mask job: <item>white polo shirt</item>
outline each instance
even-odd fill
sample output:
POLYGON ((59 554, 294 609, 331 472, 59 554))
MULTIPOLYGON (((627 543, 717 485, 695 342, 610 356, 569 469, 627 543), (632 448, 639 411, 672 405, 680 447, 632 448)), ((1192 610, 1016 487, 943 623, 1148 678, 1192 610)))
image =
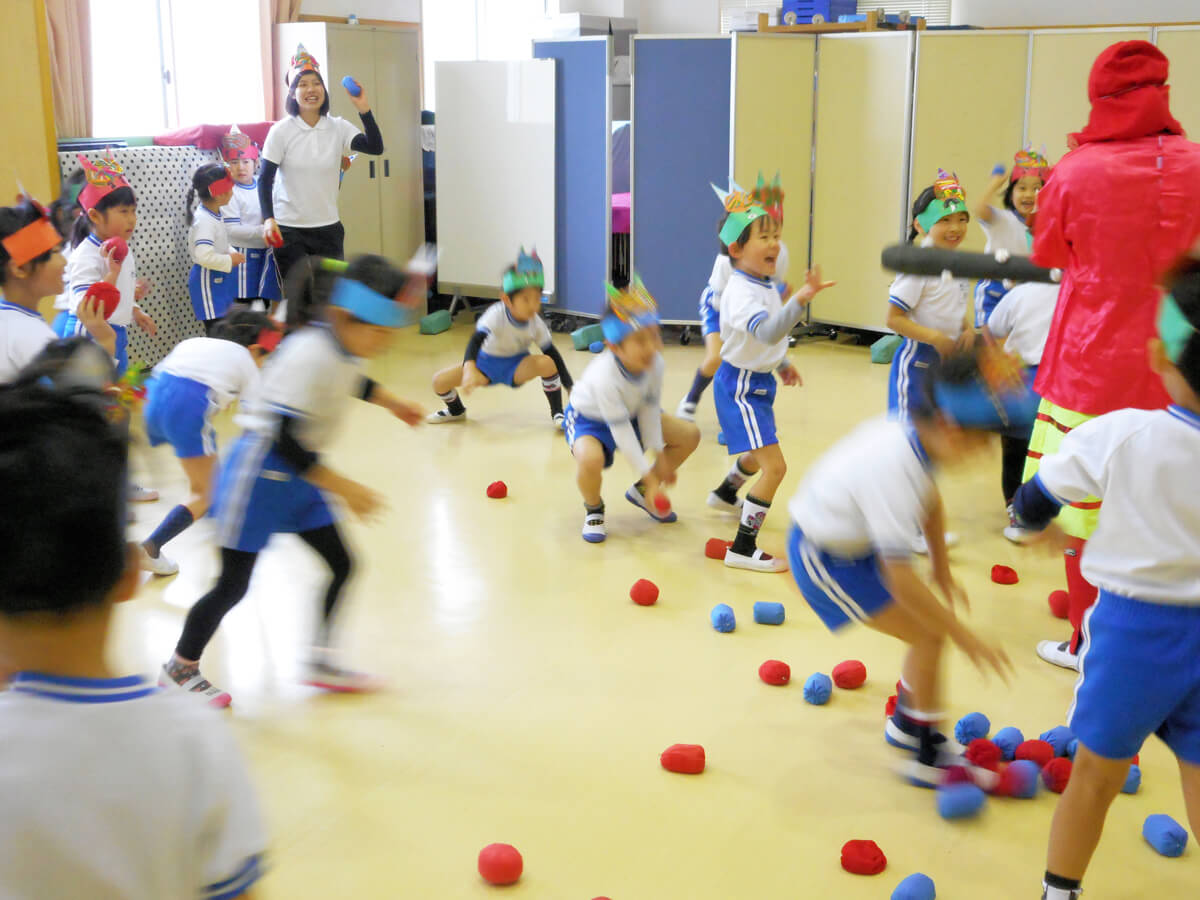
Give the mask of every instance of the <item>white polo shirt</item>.
POLYGON ((195 210, 193 221, 189 231, 189 243, 191 259, 196 265, 224 273, 230 272, 233 267, 228 233, 222 217, 202 206, 195 210))
POLYGON ((836 556, 855 560, 872 554, 899 560, 911 557, 913 540, 920 532, 936 490, 927 457, 911 427, 885 416, 865 421, 837 443, 810 468, 788 508, 792 519, 814 545, 836 556))
POLYGON ((1200 495, 1196 488, 1196 468, 1200 455, 1200 416, 1175 405, 1163 410, 1122 409, 1085 422, 1066 435, 1057 452, 1042 459, 1037 477, 1045 490, 1062 504, 1099 496, 1103 502, 1098 526, 1085 548, 1080 570, 1089 582, 1113 593, 1165 605, 1200 605, 1200 495))
POLYGON ((230 202, 220 209, 231 244, 235 247, 261 249, 267 246, 262 234, 263 220, 258 196, 257 178, 247 186, 235 181, 230 202))
POLYGON ((325 115, 311 128, 298 116, 289 116, 275 123, 267 134, 262 150, 263 158, 278 165, 273 198, 275 217, 278 224, 301 228, 315 228, 334 224, 339 221, 338 194, 342 157, 350 153, 352 139, 362 132, 354 125, 340 117, 325 115))
MULTIPOLYGON (((623 367, 610 350, 606 349, 590 363, 576 382, 570 398, 570 407, 581 415, 608 425, 617 448, 628 459, 639 479, 653 467, 645 451, 660 451, 663 447, 661 398, 665 363, 661 354, 656 354, 650 369, 639 375, 633 375, 623 367), (632 425, 636 419, 641 437, 640 443, 632 425)), ((570 439, 570 419, 565 426, 570 439)))
POLYGON ((1060 285, 1026 282, 1014 286, 999 302, 993 310, 986 323, 990 332, 996 337, 1005 340, 1005 348, 1010 352, 1017 354, 1027 366, 1036 366, 1040 364, 1055 310, 1060 285))
POLYGON ((9 384, 16 380, 17 375, 50 343, 57 337, 38 312, 5 301, 0 296, 0 384, 9 384))
POLYGON ((137 676, 105 680, 65 678, 20 673, 0 696, 0 791, 5 809, 0 817, 0 894, 7 900, 41 900, 45 898, 87 898, 93 900, 211 900, 235 897, 251 888, 261 876, 266 837, 254 789, 229 727, 220 715, 192 697, 164 692, 137 676))
POLYGON ((552 338, 548 327, 539 314, 527 322, 517 322, 502 301, 493 304, 480 317, 476 324, 476 330, 487 334, 481 349, 490 356, 509 357, 525 353, 534 344, 543 349, 552 345, 552 338))
POLYGON ((1029 256, 1031 252, 1029 230, 1024 221, 1012 210, 990 207, 993 219, 990 223, 980 218, 979 222, 987 237, 985 252, 992 253, 1001 249, 1007 250, 1013 256, 1029 256))
POLYGON ((67 263, 67 267, 64 267, 63 276, 63 291, 55 297, 54 306, 55 311, 69 310, 71 308, 70 299, 69 265, 74 248, 70 247, 68 244, 64 244, 61 251, 67 263))
MULTIPOLYGON (((79 302, 93 284, 104 279, 108 267, 101 253, 101 240, 94 234, 90 234, 73 249, 67 268, 67 276, 70 283, 70 312, 76 315, 79 302)), ((135 305, 136 275, 136 261, 132 247, 121 266, 115 285, 120 293, 120 302, 108 321, 113 326, 128 327, 132 321, 132 313, 135 305)))
MULTIPOLYGON (((911 319, 918 324, 938 330, 956 340, 963 330, 964 317, 970 295, 969 283, 965 280, 907 274, 901 273, 895 278, 889 290, 889 302, 908 313, 911 319)), ((928 241, 923 241, 921 246, 929 246, 928 241)))
POLYGON ((248 348, 232 341, 205 337, 197 337, 181 341, 154 369, 155 373, 168 373, 177 377, 190 379, 208 386, 212 390, 219 409, 226 409, 236 398, 245 396, 259 384, 259 370, 248 348))
POLYGON ((788 345, 787 336, 774 343, 765 343, 749 332, 752 324, 775 315, 783 309, 783 301, 774 282, 756 278, 736 268, 719 301, 721 336, 723 344, 721 352, 722 359, 734 367, 762 373, 770 372, 780 365, 786 356, 788 345))

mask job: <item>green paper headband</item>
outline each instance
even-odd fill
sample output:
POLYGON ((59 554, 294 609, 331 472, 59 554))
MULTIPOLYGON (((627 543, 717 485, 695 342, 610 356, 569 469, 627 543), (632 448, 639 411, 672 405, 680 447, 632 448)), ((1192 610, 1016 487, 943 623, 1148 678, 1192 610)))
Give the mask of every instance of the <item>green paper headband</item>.
POLYGON ((760 207, 753 206, 743 211, 730 213, 719 233, 720 242, 727 247, 731 244, 736 242, 746 228, 760 217, 768 215, 766 211, 760 207))
POLYGON ((965 202, 955 199, 945 200, 933 199, 923 212, 917 216, 917 220, 924 232, 928 233, 934 225, 942 219, 953 214, 968 211, 965 202))
POLYGON ((1176 366, 1189 342, 1197 330, 1186 318, 1174 297, 1168 293, 1161 303, 1157 324, 1158 333, 1165 346, 1167 358, 1176 366))

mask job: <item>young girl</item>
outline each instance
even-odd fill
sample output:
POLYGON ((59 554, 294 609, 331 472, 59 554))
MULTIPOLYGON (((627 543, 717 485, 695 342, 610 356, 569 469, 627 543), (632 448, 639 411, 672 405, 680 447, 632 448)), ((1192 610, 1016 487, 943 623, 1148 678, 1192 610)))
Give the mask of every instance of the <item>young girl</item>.
POLYGON ((217 459, 217 447, 212 418, 240 397, 248 397, 259 381, 258 369, 282 336, 272 321, 262 313, 237 310, 218 323, 210 337, 191 338, 180 343, 155 368, 149 384, 144 416, 146 433, 152 446, 170 442, 189 481, 189 495, 185 503, 175 506, 140 547, 141 566, 157 575, 173 575, 179 570, 177 564, 160 553, 163 546, 205 514, 209 506, 213 472, 217 459))
POLYGON ((263 223, 255 173, 259 148, 234 124, 221 140, 221 152, 233 180, 232 199, 222 208, 221 213, 233 249, 245 256, 245 263, 236 268, 236 300, 248 302, 261 299, 267 304, 268 311, 273 314, 282 294, 274 253, 263 238, 263 223))
MULTIPOLYGON (((1015 154, 1012 172, 1007 174, 1003 164, 997 164, 993 171, 991 180, 983 196, 973 211, 987 237, 985 252, 992 253, 1002 250, 1013 256, 1026 256, 1030 254, 1032 238, 1032 217, 1036 207, 1036 198, 1051 170, 1044 156, 1027 148, 1015 154), (1002 192, 1003 209, 997 209, 989 202, 1002 192)), ((985 278, 978 283, 975 294, 975 327, 982 327, 1006 290, 1002 282, 985 278)))
MULTIPOLYGON (((63 240, 45 209, 24 194, 20 206, 0 208, 0 384, 9 384, 56 336, 37 311, 40 300, 60 288, 67 263, 60 251, 63 240)), ((88 332, 111 356, 115 355, 115 334, 103 315, 103 303, 94 294, 80 303, 79 313, 88 332)))
POLYGON ((925 396, 905 421, 886 416, 865 422, 832 447, 809 471, 789 506, 792 524, 788 540, 788 554, 794 579, 806 601, 831 632, 855 621, 905 642, 909 647, 902 669, 897 711, 886 723, 885 737, 890 744, 915 751, 916 756, 904 772, 916 784, 934 787, 941 781, 940 767, 963 762, 948 749, 960 750, 936 731, 942 710, 940 661, 946 639, 953 641, 980 668, 990 667, 1004 676, 1010 664, 1004 652, 983 642, 955 616, 954 604, 967 608, 966 594, 951 575, 943 534, 943 507, 933 476, 934 468, 958 462, 987 447, 990 437, 983 429, 996 426, 996 406, 1010 402, 1009 396, 980 386, 978 358, 970 352, 953 357, 924 386, 925 396), (911 545, 918 526, 926 534, 933 568, 933 584, 927 586, 911 563, 911 545))
MULTIPOLYGON (((59 196, 50 206, 49 215, 55 227, 61 235, 69 235, 73 232, 76 220, 83 213, 78 204, 78 197, 86 183, 85 172, 80 168, 65 179, 59 196)), ((61 339, 69 336, 66 328, 70 313, 70 302, 71 294, 66 268, 64 268, 62 290, 55 298, 54 307, 56 313, 51 327, 57 337, 61 339)), ((68 242, 61 251, 69 266, 70 258, 73 248, 68 242)))
POLYGON ((535 250, 530 257, 521 248, 516 264, 504 272, 501 302, 492 305, 477 321, 476 330, 468 344, 463 363, 440 371, 434 377, 433 388, 446 406, 426 418, 431 425, 466 421, 466 409, 455 388, 461 386, 465 395, 476 387, 503 384, 516 388, 540 375, 554 425, 561 430, 563 426, 562 386, 572 389, 573 383, 565 363, 552 341, 551 334, 540 314, 545 270, 535 250), (528 348, 536 343, 542 355, 529 355, 528 348))
POLYGON ((337 495, 354 515, 368 519, 381 508, 382 498, 373 490, 330 469, 322 456, 336 438, 353 397, 382 407, 412 426, 424 419, 421 407, 399 399, 363 373, 364 361, 384 352, 405 316, 396 298, 405 288, 405 275, 379 256, 361 256, 338 277, 332 277, 319 261, 308 260, 295 266, 286 295, 300 297, 308 304, 325 302, 324 319, 292 332, 264 369, 260 388, 242 419, 246 429, 221 470, 212 504, 221 548, 221 573, 214 587, 190 611, 174 654, 164 666, 159 682, 199 694, 212 706, 227 707, 232 698, 201 676, 198 661, 225 614, 244 597, 258 556, 275 533, 295 533, 323 559, 332 573, 305 677, 307 684, 334 691, 359 692, 374 688, 373 679, 341 667, 332 646, 332 629, 341 594, 351 570, 351 560, 336 523, 338 517, 326 494, 337 495))
POLYGON ((573 392, 566 413, 565 438, 577 463, 577 484, 586 507, 582 538, 592 544, 606 540, 605 508, 601 492, 603 471, 614 463, 614 452, 619 449, 633 468, 637 481, 626 493, 626 499, 659 522, 670 523, 678 520, 665 497, 664 487, 674 483, 677 469, 698 446, 699 432, 695 425, 663 414, 660 402, 664 367, 656 304, 635 273, 631 286, 623 292, 609 286, 609 305, 601 324, 607 349, 587 366, 573 392), (647 453, 657 453, 652 463, 647 453))
POLYGON ((196 317, 204 326, 206 334, 211 335, 218 322, 225 316, 237 293, 237 277, 232 274, 233 269, 245 263, 246 255, 231 249, 227 230, 221 216, 221 207, 229 203, 233 192, 233 181, 224 165, 217 163, 207 163, 196 169, 185 203, 185 217, 190 226, 188 242, 193 265, 190 272, 188 286, 196 317), (200 200, 199 210, 192 212, 197 195, 200 200))
MULTIPOLYGON (((137 225, 136 200, 133 190, 123 176, 123 168, 111 158, 103 158, 96 165, 79 153, 78 159, 83 168, 87 184, 79 194, 78 202, 83 212, 76 221, 72 235, 73 248, 67 274, 70 285, 70 313, 65 328, 66 334, 90 335, 79 315, 79 304, 84 297, 102 294, 120 298, 115 310, 107 320, 115 333, 117 374, 122 375, 128 366, 128 326, 132 321, 152 336, 158 331, 154 320, 137 305, 148 289, 144 283, 137 280, 135 254, 127 245, 137 225), (123 247, 118 249, 104 243, 118 237, 123 247), (128 249, 124 259, 119 258, 122 249, 128 249)), ((152 491, 134 499, 158 499, 152 491)))
MULTIPOLYGON (((732 275, 733 269, 725 244, 721 244, 708 283, 701 295, 699 306, 702 334, 705 344, 705 357, 695 376, 690 392, 680 401, 676 415, 688 421, 694 421, 697 406, 704 391, 711 382, 721 362, 720 307, 721 296, 732 275)), ((770 184, 765 183, 760 172, 756 188, 750 195, 751 201, 777 220, 781 229, 783 225, 783 204, 784 194, 778 173, 770 184)), ((787 245, 780 240, 780 250, 773 279, 781 288, 785 285, 789 262, 787 245)), ((740 193, 741 189, 731 181, 731 191, 740 193)), ((719 197, 723 197, 722 192, 717 191, 719 197)))

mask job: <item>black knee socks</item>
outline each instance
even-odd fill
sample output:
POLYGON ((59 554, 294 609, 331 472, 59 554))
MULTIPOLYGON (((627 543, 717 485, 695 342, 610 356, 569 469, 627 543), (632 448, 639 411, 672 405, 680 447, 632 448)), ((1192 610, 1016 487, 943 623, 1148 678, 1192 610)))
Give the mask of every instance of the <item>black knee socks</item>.
POLYGON ((689 403, 694 404, 698 403, 704 391, 713 380, 711 376, 705 375, 697 368, 692 385, 685 400, 689 403))
POLYGON ((448 410, 452 415, 462 415, 465 411, 465 407, 456 389, 452 389, 445 393, 439 393, 438 397, 445 403, 448 410))
POLYGON ((1001 436, 1002 458, 1002 488, 1006 504, 1011 502, 1023 482, 1023 474, 1027 457, 1028 439, 1001 436))
POLYGON ((542 384, 550 409, 552 416, 558 415, 563 413, 561 382, 560 376, 556 374, 551 378, 542 378, 542 384))

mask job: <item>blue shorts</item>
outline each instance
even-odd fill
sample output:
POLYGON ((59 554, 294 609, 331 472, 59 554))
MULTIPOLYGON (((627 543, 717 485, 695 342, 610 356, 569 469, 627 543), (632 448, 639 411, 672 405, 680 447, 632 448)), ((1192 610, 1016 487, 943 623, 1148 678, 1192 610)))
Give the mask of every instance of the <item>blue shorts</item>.
POLYGON ((236 277, 236 299, 262 298, 271 301, 282 300, 282 295, 278 270, 273 251, 269 248, 235 248, 247 258, 243 264, 234 268, 233 273, 236 277))
POLYGON ((1075 699, 1068 716, 1068 724, 1085 747, 1104 758, 1121 760, 1133 757, 1150 734, 1157 734, 1180 760, 1200 766, 1200 607, 1149 603, 1101 590, 1097 602, 1085 615, 1082 626, 1086 643, 1079 660, 1080 674, 1075 687, 1075 699))
POLYGON ((788 534, 787 551, 791 573, 803 596, 824 624, 833 632, 852 622, 865 623, 892 604, 892 598, 883 581, 877 556, 873 555, 855 559, 834 556, 810 543, 794 523, 788 534))
POLYGON ((219 546, 253 553, 261 551, 275 533, 303 533, 335 523, 338 518, 320 490, 299 476, 274 448, 273 439, 249 431, 238 439, 221 468, 214 496, 211 514, 217 522, 219 546))
MULTIPOLYGON (((568 445, 572 448, 577 439, 586 436, 594 437, 602 445, 604 453, 604 469, 613 465, 616 444, 610 428, 607 423, 584 416, 568 404, 565 411, 564 426, 564 436, 568 445)), ((633 419, 632 423, 635 434, 641 440, 640 429, 637 421, 633 419)))
POLYGON ((218 405, 210 387, 197 381, 167 373, 159 373, 149 381, 144 417, 147 436, 152 446, 170 443, 179 459, 217 455, 217 444, 212 418, 218 411, 218 405))
POLYGON ((489 380, 492 385, 503 384, 512 387, 516 386, 513 381, 517 369, 523 360, 528 357, 530 353, 523 353, 506 357, 490 355, 480 351, 476 360, 476 366, 489 380))
POLYGON ((203 322, 221 318, 225 316, 236 297, 238 279, 236 270, 242 266, 234 267, 234 272, 226 273, 194 264, 189 274, 188 285, 189 293, 197 320, 203 322))
MULTIPOLYGON (((116 373, 118 377, 122 376, 128 368, 128 337, 126 327, 109 323, 115 333, 116 365, 116 373)), ((82 336, 91 339, 90 335, 82 323, 74 314, 70 314, 64 326, 66 336, 82 336)))
POLYGON ((906 338, 892 360, 888 389, 888 411, 902 421, 911 421, 913 411, 925 405, 923 393, 927 379, 940 364, 939 354, 933 346, 906 338))
POLYGON ((716 299, 715 294, 711 286, 706 286, 699 301, 699 312, 701 323, 702 336, 706 337, 710 334, 720 334, 720 322, 719 311, 713 306, 716 299))
POLYGON ((975 308, 975 325, 978 329, 985 325, 992 312, 1007 292, 1002 281, 987 279, 978 281, 974 298, 975 308))
POLYGON ((68 322, 71 317, 69 310, 60 310, 50 326, 59 339, 63 339, 68 336, 67 327, 68 322))
POLYGON ((725 436, 729 454, 733 455, 778 443, 773 406, 777 388, 776 378, 772 372, 762 373, 736 368, 722 361, 713 381, 713 395, 720 427, 725 436))

